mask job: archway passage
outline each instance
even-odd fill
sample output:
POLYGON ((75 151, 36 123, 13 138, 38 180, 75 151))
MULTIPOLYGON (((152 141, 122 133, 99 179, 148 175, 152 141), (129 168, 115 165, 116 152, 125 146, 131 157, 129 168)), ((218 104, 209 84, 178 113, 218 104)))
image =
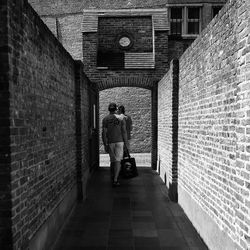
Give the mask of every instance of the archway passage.
POLYGON ((140 162, 139 164, 144 161, 146 165, 156 169, 157 161, 157 151, 156 147, 157 143, 157 92, 156 88, 157 84, 148 78, 134 77, 114 77, 99 81, 96 85, 99 92, 99 133, 100 147, 99 147, 101 155, 100 159, 103 166, 103 160, 107 166, 108 156, 103 155, 104 152, 101 140, 101 122, 104 116, 108 113, 107 109, 109 102, 115 102, 119 105, 124 105, 128 114, 133 118, 133 129, 131 142, 131 152, 136 154, 141 153, 143 154, 137 156, 140 162), (146 158, 139 158, 144 157, 146 158))
POLYGON ((132 127, 130 145, 131 146, 130 151, 131 156, 135 157, 137 166, 151 167, 151 146, 152 142, 151 133, 151 91, 147 89, 131 87, 118 87, 104 90, 99 92, 99 118, 100 130, 99 137, 100 145, 99 149, 100 155, 100 166, 109 166, 109 158, 108 154, 105 154, 102 142, 101 136, 102 124, 102 120, 108 113, 108 106, 110 102, 114 102, 118 105, 123 105, 125 108, 125 113, 131 117, 132 121, 132 127))

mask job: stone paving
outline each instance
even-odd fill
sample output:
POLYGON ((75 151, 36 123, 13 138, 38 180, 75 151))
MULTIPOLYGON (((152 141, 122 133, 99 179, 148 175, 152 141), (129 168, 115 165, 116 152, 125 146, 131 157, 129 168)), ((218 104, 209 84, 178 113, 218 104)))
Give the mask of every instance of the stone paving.
POLYGON ((89 181, 87 193, 87 198, 84 202, 78 203, 71 216, 65 224, 60 236, 53 249, 58 250, 163 250, 207 250, 206 246, 202 241, 190 222, 179 205, 170 201, 167 195, 167 189, 157 173, 149 168, 138 168, 139 176, 133 179, 120 179, 121 187, 111 187, 110 177, 108 168, 102 167, 95 172, 89 181))

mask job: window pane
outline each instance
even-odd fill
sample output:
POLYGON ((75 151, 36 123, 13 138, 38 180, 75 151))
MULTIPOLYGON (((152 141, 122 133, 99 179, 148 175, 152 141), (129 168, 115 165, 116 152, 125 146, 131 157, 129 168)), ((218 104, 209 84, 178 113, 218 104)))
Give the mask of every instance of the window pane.
POLYGON ((188 19, 199 19, 199 7, 191 7, 189 8, 188 9, 188 19))
POLYGON ((123 69, 124 67, 124 61, 125 61, 124 57, 124 53, 122 52, 104 51, 98 51, 97 56, 97 67, 107 67, 113 69, 123 69))
POLYGON ((180 22, 171 22, 171 34, 176 35, 181 35, 182 33, 182 23, 180 22))
POLYGON ((175 8, 171 8, 170 20, 171 19, 182 19, 182 8, 173 7, 175 8))
POLYGON ((199 22, 188 22, 188 34, 199 34, 199 22))

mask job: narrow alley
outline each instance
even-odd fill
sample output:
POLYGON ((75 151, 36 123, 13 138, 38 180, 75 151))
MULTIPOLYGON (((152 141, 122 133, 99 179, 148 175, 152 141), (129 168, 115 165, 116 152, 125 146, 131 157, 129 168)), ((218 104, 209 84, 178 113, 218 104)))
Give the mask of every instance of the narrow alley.
POLYGON ((90 181, 87 193, 87 198, 84 202, 76 204, 76 208, 67 222, 57 243, 54 249, 59 250, 163 250, 202 250, 207 248, 197 233, 179 205, 170 201, 167 195, 167 189, 157 173, 150 168, 142 168, 137 169, 139 170, 139 176, 133 179, 122 179, 120 187, 113 188, 110 184, 109 168, 99 168, 94 174, 90 181))
MULTIPOLYGON (((76 0, 2 0, 0 4, 0 217, 0 250, 198 250, 250 250, 250 0, 76 0), (139 171, 139 176, 129 180, 121 179, 121 186, 115 188, 111 186, 109 173, 110 157, 102 156, 107 151, 107 142, 102 143, 103 120, 110 111, 108 107, 111 102, 124 107, 124 115, 130 116, 132 121, 129 153, 135 158, 139 171), (148 155, 147 159, 138 159, 138 154, 148 155)), ((123 136, 118 139, 121 143, 127 139, 123 136)), ((119 164, 120 158, 115 161, 119 164)))

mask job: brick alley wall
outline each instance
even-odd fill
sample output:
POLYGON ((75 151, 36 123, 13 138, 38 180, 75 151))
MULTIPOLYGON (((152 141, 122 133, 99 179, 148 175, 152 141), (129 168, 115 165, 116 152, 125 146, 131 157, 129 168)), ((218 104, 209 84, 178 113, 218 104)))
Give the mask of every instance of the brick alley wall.
POLYGON ((168 72, 161 80, 158 84, 158 163, 159 165, 158 170, 162 178, 169 189, 169 184, 172 180, 172 103, 173 81, 173 62, 171 62, 170 67, 168 72))
MULTIPOLYGON (((250 181, 250 149, 250 61, 250 5, 249 1, 239 0, 230 0, 218 15, 186 51, 180 59, 179 64, 179 119, 178 142, 178 201, 197 230, 210 249, 248 249, 250 242, 250 181)), ((164 142, 159 139, 159 151, 161 171, 167 171, 175 166, 170 162, 171 146, 168 142, 171 138, 171 123, 162 118, 165 114, 166 118, 171 117, 171 101, 165 97, 171 98, 171 70, 160 83, 159 88, 162 97, 159 96, 159 104, 165 107, 164 111, 158 110, 159 122, 159 133, 166 133, 164 142)))
POLYGON ((90 83, 83 70, 83 65, 81 61, 75 61, 75 102, 76 112, 75 116, 76 136, 76 164, 77 174, 78 196, 79 201, 86 198, 86 186, 89 175, 90 169, 89 143, 89 135, 90 111, 89 113, 90 105, 89 91, 90 89, 90 83))
POLYGON ((176 60, 171 61, 170 67, 168 72, 161 80, 158 84, 158 147, 158 171, 161 177, 164 181, 169 190, 169 195, 171 199, 177 201, 177 170, 178 148, 178 106, 179 102, 178 97, 179 64, 178 60, 174 59, 176 60))
MULTIPOLYGON (((9 119, 3 119, 5 126, 0 126, 0 135, 6 134, 5 145, 0 145, 6 152, 1 151, 0 165, 1 169, 1 178, 3 178, 6 190, 11 187, 12 203, 12 211, 9 205, 10 193, 5 193, 5 200, 1 200, 9 210, 3 211, 1 206, 1 216, 8 218, 11 214, 13 239, 10 233, 7 239, 0 238, 3 249, 13 249, 8 246, 12 244, 14 249, 28 249, 30 243, 37 233, 53 215, 54 211, 58 208, 68 193, 72 191, 76 185, 77 168, 85 169, 88 163, 87 154, 88 150, 86 142, 88 118, 87 78, 78 73, 78 94, 75 87, 76 79, 75 71, 78 67, 76 63, 30 6, 26 0, 1 1, 1 39, 3 35, 2 28, 5 32, 3 41, 8 41, 8 45, 1 42, 1 60, 4 56, 4 70, 9 74, 1 76, 0 81, 4 83, 1 88, 1 100, 6 108, 1 109, 7 118, 9 105, 9 119), (76 143, 76 123, 76 107, 75 98, 76 94, 81 97, 77 107, 81 107, 82 113, 80 120, 83 124, 81 129, 83 135, 81 143, 76 143), (81 164, 77 167, 77 148, 80 144, 81 164), (10 163, 3 159, 3 153, 8 156, 8 143, 10 143, 10 163), (4 18, 8 23, 2 21, 2 13, 4 18), (8 132, 8 121, 10 125, 10 132, 8 132), (2 173, 4 169, 9 170, 2 173)), ((46 228, 43 236, 44 244, 49 244, 48 237, 54 237, 46 228)), ((56 225, 58 230, 64 220, 60 219, 56 225)), ((68 216, 64 212, 60 209, 61 216, 68 216)), ((6 219, 6 225, 10 224, 6 219)))

